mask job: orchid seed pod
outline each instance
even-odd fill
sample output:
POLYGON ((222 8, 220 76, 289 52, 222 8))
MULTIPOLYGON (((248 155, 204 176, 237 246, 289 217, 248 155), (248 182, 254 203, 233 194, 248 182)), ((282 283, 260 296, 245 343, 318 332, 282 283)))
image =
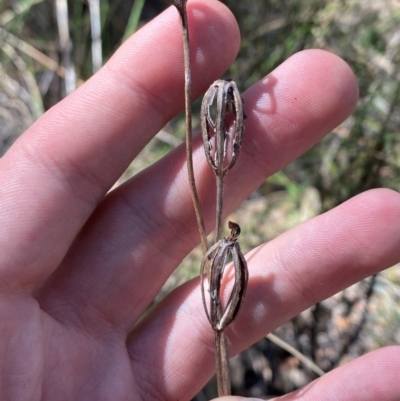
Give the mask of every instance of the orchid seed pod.
POLYGON ((246 261, 242 253, 237 239, 240 232, 240 227, 235 223, 229 221, 229 228, 231 228, 231 235, 220 240, 208 250, 203 259, 201 267, 201 285, 203 301, 206 313, 212 327, 216 331, 222 331, 235 319, 243 302, 246 290, 248 279, 248 270, 246 261), (225 307, 221 309, 222 303, 220 296, 220 292, 222 280, 227 260, 229 255, 231 255, 235 273, 235 279, 233 287, 227 303, 225 307), (209 269, 207 273, 209 287, 210 305, 210 311, 206 305, 204 282, 204 268, 209 262, 209 269))
POLYGON ((207 161, 217 176, 223 175, 232 168, 236 161, 240 151, 244 127, 243 122, 245 118, 242 99, 236 83, 231 80, 216 80, 210 87, 204 96, 201 107, 201 120, 203 143, 207 161), (216 99, 216 112, 214 121, 211 110, 216 99), (232 136, 230 138, 230 124, 234 124, 232 136), (214 151, 212 148, 211 141, 214 137, 214 151))

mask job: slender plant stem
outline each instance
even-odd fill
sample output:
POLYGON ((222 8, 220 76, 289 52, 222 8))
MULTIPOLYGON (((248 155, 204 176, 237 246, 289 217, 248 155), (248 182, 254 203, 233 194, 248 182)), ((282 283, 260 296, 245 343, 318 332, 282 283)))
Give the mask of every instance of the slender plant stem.
MULTIPOLYGON (((224 330, 219 331, 215 331, 215 353, 216 371, 218 394, 219 397, 231 395, 230 367, 229 360, 229 355, 226 335, 224 330)), ((218 310, 218 315, 221 316, 222 312, 220 304, 218 310)))
POLYGON ((216 149, 215 154, 215 158, 216 170, 214 170, 216 177, 217 192, 216 195, 216 224, 214 236, 214 244, 220 239, 223 204, 223 192, 224 174, 225 176, 224 167, 226 134, 225 130, 226 126, 225 121, 227 105, 227 96, 225 90, 226 85, 222 85, 222 88, 217 91, 217 112, 215 126, 216 130, 215 137, 215 145, 216 149))
POLYGON ((203 254, 205 254, 208 248, 207 239, 203 217, 202 216, 200 203, 195 181, 194 170, 193 166, 192 125, 191 100, 191 81, 190 58, 190 47, 188 25, 186 6, 185 2, 183 1, 184 4, 179 11, 181 16, 183 31, 184 60, 185 78, 185 103, 186 125, 186 149, 187 167, 192 199, 195 211, 196 218, 200 234, 202 244, 203 254))
POLYGON ((286 351, 291 354, 311 370, 319 376, 322 376, 326 373, 320 368, 311 360, 304 355, 295 348, 272 333, 270 333, 265 337, 269 340, 279 346, 286 351))
MULTIPOLYGON (((216 371, 218 394, 219 397, 231 395, 230 367, 229 360, 229 354, 226 334, 224 330, 219 331, 215 331, 215 353, 216 371)), ((216 197, 216 225, 214 235, 213 244, 216 244, 219 240, 221 233, 221 229, 223 206, 223 196, 224 174, 216 174, 216 181, 217 192, 216 197)), ((221 318, 222 312, 221 304, 218 304, 218 320, 221 318)))
POLYGON ((227 342, 225 331, 216 331, 215 334, 216 363, 216 371, 217 379, 218 395, 219 397, 231 395, 230 369, 227 342))
MULTIPOLYGON (((209 290, 212 299, 210 315, 207 311, 204 293, 204 283, 202 278, 202 291, 203 303, 208 317, 215 333, 216 366, 218 390, 219 396, 226 396, 231 394, 231 390, 229 356, 226 336, 224 329, 236 316, 243 298, 247 281, 247 266, 241 253, 240 248, 236 240, 240 230, 239 226, 232 227, 231 239, 226 239, 227 243, 220 241, 223 206, 223 195, 224 175, 235 163, 240 147, 243 130, 243 109, 239 92, 235 83, 231 82, 218 80, 210 88, 205 97, 206 101, 202 107, 202 116, 207 118, 202 123, 203 140, 205 144, 207 160, 216 173, 217 194, 216 209, 216 227, 213 240, 213 247, 208 251, 207 238, 194 176, 192 134, 191 90, 190 46, 186 5, 186 0, 173 0, 170 2, 176 6, 181 17, 184 52, 185 87, 186 137, 186 151, 188 175, 191 193, 202 244, 204 258, 202 264, 201 271, 206 270, 209 280, 209 286, 212 281, 214 290, 209 290), (224 314, 219 297, 219 291, 224 265, 215 265, 214 247, 225 245, 222 252, 229 252, 227 246, 232 247, 233 256, 236 273, 241 279, 235 282, 234 295, 228 303, 224 314), (235 138, 234 154, 225 171, 224 167, 225 147, 225 121, 228 108, 235 110, 237 131, 235 138), (209 110, 216 94, 218 107, 216 123, 216 143, 217 151, 215 164, 209 151, 209 136, 208 132, 210 123, 209 110), (209 271, 214 265, 213 274, 209 271), (218 328, 219 324, 224 325, 218 328)), ((224 264, 226 254, 222 254, 224 264)))
POLYGON ((220 175, 216 175, 216 192, 217 190, 216 199, 216 225, 214 235, 213 244, 217 243, 220 238, 221 234, 221 230, 223 207, 223 192, 224 180, 224 176, 225 175, 221 174, 220 175))

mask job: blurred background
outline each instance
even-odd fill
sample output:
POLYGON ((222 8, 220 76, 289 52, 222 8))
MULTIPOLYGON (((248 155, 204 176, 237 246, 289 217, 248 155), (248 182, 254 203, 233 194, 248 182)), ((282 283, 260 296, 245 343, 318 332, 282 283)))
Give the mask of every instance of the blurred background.
MULTIPOLYGON (((236 81, 241 90, 250 86, 294 53, 306 48, 322 48, 337 54, 349 63, 358 78, 360 89, 360 101, 354 114, 317 145, 282 171, 268 178, 234 214, 233 218, 242 225, 241 245, 244 251, 271 239, 297 224, 332 208, 357 194, 370 188, 387 187, 400 191, 400 0, 251 0, 243 1, 225 0, 238 20, 242 35, 242 46, 239 56, 226 75, 236 81)), ((12 143, 34 120, 85 81, 105 63, 122 41, 168 6, 161 0, 0 0, 0 156, 4 154, 12 143)), ((385 272, 369 278, 302 313, 232 360, 233 393, 239 395, 265 397, 280 395, 301 387, 320 375, 369 351, 385 345, 400 343, 400 266, 394 266, 385 272)), ((116 186, 160 158, 182 142, 184 135, 184 120, 181 114, 160 131, 118 181, 116 186)), ((159 295, 158 300, 179 284, 197 275, 202 251, 195 249, 170 278, 159 295)), ((200 401, 216 396, 213 379, 195 398, 200 401)), ((199 106, 198 100, 194 107, 196 117, 199 106)), ((199 126, 198 116, 193 123, 199 126)))

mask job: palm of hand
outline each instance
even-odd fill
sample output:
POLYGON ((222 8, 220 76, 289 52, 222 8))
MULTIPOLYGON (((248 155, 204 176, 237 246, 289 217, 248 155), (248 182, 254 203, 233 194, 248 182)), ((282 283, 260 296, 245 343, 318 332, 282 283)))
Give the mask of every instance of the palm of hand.
POLYGON ((22 299, 17 302, 12 300, 12 305, 2 305, 2 316, 7 315, 3 321, 13 322, 7 326, 7 333, 3 332, 2 340, 8 339, 7 350, 2 359, 2 400, 87 400, 91 399, 106 400, 134 400, 134 389, 141 386, 135 386, 131 363, 124 338, 114 330, 110 330, 106 338, 95 338, 91 334, 72 325, 67 325, 56 321, 41 309, 35 300, 22 299))

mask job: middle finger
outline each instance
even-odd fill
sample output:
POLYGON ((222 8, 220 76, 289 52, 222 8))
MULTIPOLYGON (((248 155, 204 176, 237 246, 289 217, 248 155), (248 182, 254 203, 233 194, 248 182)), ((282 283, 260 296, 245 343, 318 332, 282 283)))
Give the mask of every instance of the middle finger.
MULTIPOLYGON (((62 305, 78 305, 75 312, 83 315, 81 321, 91 324, 91 319, 107 320, 124 331, 128 330, 152 300, 174 268, 199 240, 187 180, 184 148, 180 147, 156 164, 149 168, 109 195, 90 219, 61 267, 47 286, 42 301, 61 302, 62 305)), ((242 149, 238 162, 227 177, 225 189, 227 213, 243 201, 268 175, 280 169, 311 146, 348 116, 354 108, 357 98, 357 89, 354 77, 348 66, 337 57, 322 51, 306 51, 293 56, 263 80, 243 94, 248 117, 242 149)), ((197 172, 197 181, 207 229, 211 230, 214 213, 215 184, 212 172, 208 170, 198 139, 195 148, 194 161, 197 172)))

